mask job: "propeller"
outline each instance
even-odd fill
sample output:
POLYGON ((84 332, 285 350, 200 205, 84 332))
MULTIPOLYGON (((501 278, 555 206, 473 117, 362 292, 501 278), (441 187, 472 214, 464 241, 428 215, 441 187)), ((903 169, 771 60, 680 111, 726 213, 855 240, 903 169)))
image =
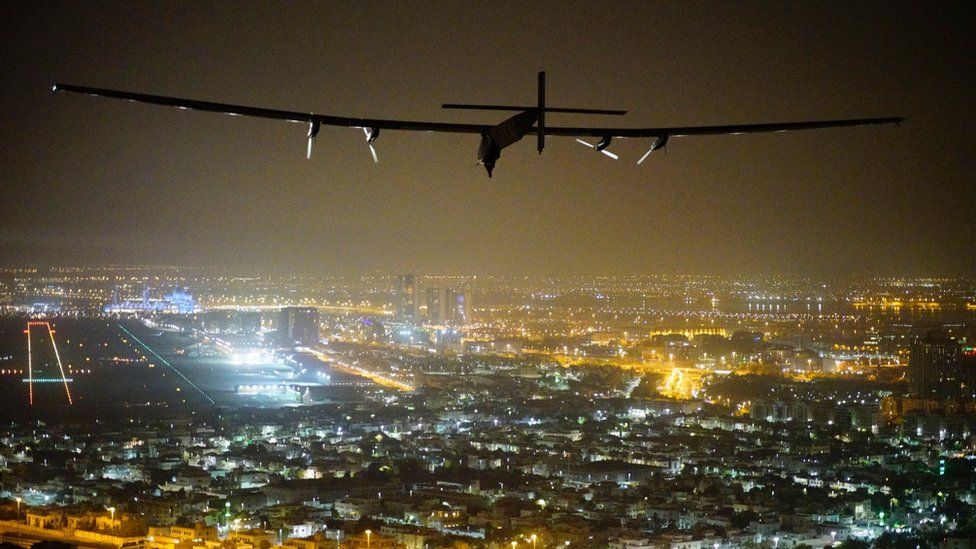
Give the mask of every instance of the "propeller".
POLYGON ((319 132, 320 128, 320 122, 317 120, 311 120, 309 124, 307 148, 307 159, 311 158, 312 151, 314 142, 316 137, 319 132))
POLYGON ((377 139, 380 131, 378 128, 369 128, 363 127, 362 129, 365 135, 367 144, 369 147, 374 163, 378 163, 378 156, 375 148, 372 143, 377 139))
POLYGON ((610 143, 610 138, 606 137, 608 138, 603 138, 600 142, 594 145, 578 138, 575 140, 579 143, 583 145, 598 151, 611 158, 615 160, 619 159, 618 155, 605 149, 610 143))
POLYGON ((656 138, 651 147, 637 162, 638 165, 642 164, 649 156, 653 151, 663 148, 666 144, 668 140, 668 135, 664 135, 656 138))

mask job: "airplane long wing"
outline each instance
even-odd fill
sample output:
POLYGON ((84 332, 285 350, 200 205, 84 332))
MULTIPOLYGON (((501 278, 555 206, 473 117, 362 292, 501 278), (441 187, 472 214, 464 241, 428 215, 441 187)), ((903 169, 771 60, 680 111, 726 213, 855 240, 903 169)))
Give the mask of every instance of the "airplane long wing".
MULTIPOLYGON (((302 123, 344 127, 360 127, 372 129, 483 134, 495 125, 343 117, 306 112, 270 109, 104 89, 58 83, 54 85, 53 91, 63 91, 174 107, 186 109, 271 119, 302 123)), ((672 137, 774 132, 902 123, 904 119, 900 117, 870 118, 735 125, 638 128, 576 127, 547 126, 544 131, 548 135, 580 137, 617 137, 626 138, 655 137, 672 137)), ((526 132, 535 135, 539 127, 533 127, 526 132)))
POLYGON ((304 123, 317 122, 322 125, 344 127, 358 127, 395 130, 434 132, 474 133, 479 135, 493 126, 489 125, 466 124, 343 117, 296 111, 289 111, 194 100, 72 85, 71 84, 54 84, 53 91, 64 91, 152 104, 176 107, 182 109, 221 113, 236 116, 246 116, 304 123))
POLYGON ((634 138, 667 136, 680 137, 706 135, 735 135, 749 133, 764 133, 844 127, 892 124, 904 123, 904 117, 888 117, 884 118, 871 118, 792 122, 733 125, 677 127, 643 128, 560 127, 546 127, 546 135, 634 138))

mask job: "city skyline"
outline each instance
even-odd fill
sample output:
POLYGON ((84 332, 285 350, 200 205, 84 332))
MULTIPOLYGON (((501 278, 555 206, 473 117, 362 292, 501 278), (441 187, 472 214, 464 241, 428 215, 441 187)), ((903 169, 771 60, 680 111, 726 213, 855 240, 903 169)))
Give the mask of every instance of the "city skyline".
POLYGON ((349 277, 245 274, 237 270, 142 267, 0 269, 0 541, 41 549, 40 540, 117 549, 527 548, 656 549, 849 549, 962 546, 976 539, 976 480, 972 468, 976 422, 976 279, 882 278, 833 281, 767 276, 442 276, 414 273, 349 277))

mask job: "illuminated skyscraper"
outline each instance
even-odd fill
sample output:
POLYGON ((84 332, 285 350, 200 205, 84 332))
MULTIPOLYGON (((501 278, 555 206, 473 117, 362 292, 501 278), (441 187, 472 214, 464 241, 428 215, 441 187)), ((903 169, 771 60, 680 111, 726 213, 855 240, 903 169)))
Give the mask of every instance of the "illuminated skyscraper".
POLYGON ((465 293, 452 289, 447 289, 444 297, 447 309, 446 314, 446 321, 458 325, 462 325, 470 321, 470 313, 469 304, 465 293))
POLYGON ((426 299, 427 319, 430 324, 441 324, 445 322, 447 318, 447 314, 448 304, 445 298, 445 292, 442 288, 434 287, 428 287, 426 290, 426 299))
POLYGON ((911 393, 916 396, 930 398, 943 398, 957 396, 959 390, 958 369, 961 349, 956 341, 931 333, 923 337, 916 338, 911 347, 911 352, 908 370, 908 377, 911 393))
POLYGON ((278 329, 279 345, 286 347, 290 347, 298 345, 310 345, 316 343, 319 338, 319 322, 317 309, 308 307, 287 307, 280 310, 278 329))
POLYGON ((403 321, 415 321, 418 307, 416 287, 416 282, 413 274, 405 274, 397 277, 395 287, 395 311, 397 319, 403 321))
POLYGON ((426 288, 425 295, 425 302, 426 315, 425 320, 431 324, 442 325, 462 325, 470 321, 469 304, 465 293, 452 288, 431 287, 426 288))

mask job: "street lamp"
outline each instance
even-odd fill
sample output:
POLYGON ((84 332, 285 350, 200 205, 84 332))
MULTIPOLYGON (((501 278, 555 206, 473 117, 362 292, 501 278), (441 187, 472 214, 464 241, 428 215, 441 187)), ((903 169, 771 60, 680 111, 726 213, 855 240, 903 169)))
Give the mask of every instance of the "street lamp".
POLYGON ((109 510, 111 514, 111 519, 114 523, 114 517, 116 509, 115 507, 108 507, 107 510, 109 510))
POLYGON ((533 549, 536 549, 536 544, 537 538, 536 534, 533 533, 530 537, 531 540, 533 545, 533 549))
POLYGON ((22 500, 20 497, 15 497, 15 500, 17 504, 17 519, 19 520, 20 513, 20 509, 22 500))
POLYGON ((831 531, 832 544, 835 543, 836 537, 836 531, 831 531))
POLYGON ((517 542, 513 540, 511 543, 512 549, 515 549, 517 545, 517 542))
POLYGON ((778 536, 773 538, 774 542, 774 549, 778 549, 779 538, 778 536))
POLYGON ((371 545, 371 533, 372 533, 370 529, 364 530, 367 537, 367 547, 368 549, 371 545))

